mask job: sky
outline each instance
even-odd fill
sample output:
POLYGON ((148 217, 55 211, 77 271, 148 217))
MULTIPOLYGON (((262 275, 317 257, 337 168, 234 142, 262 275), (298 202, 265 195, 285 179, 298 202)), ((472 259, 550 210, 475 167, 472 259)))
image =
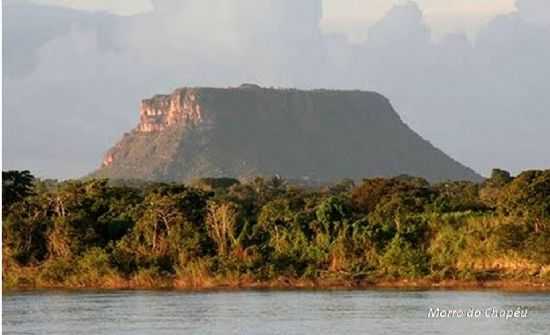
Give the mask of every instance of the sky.
POLYGON ((137 123, 139 100, 161 93, 168 93, 180 86, 234 86, 250 82, 266 86, 374 90, 388 97, 399 114, 410 127, 452 157, 487 176, 494 166, 516 172, 527 169, 550 167, 550 96, 546 93, 550 84, 550 0, 421 0, 417 1, 352 0, 155 0, 155 9, 145 0, 90 1, 35 0, 33 4, 24 0, 5 0, 3 4, 3 97, 3 164, 7 169, 30 169, 41 177, 69 178, 83 176, 98 167, 104 152, 137 123), (80 10, 35 5, 36 1, 70 5, 80 10), (98 14, 80 9, 109 10, 98 14))
MULTIPOLYGON (((423 11, 427 22, 436 34, 440 35, 445 33, 463 31, 474 37, 480 26, 486 23, 494 16, 511 12, 515 9, 515 0, 416 0, 418 4, 423 11)), ((323 0, 323 26, 326 31, 349 33, 354 40, 361 40, 366 38, 365 28, 382 18, 393 5, 407 2, 402 0, 323 0)), ((129 15, 152 10, 151 0, 33 0, 38 3, 51 4, 81 9, 96 10, 105 10, 122 15, 129 15)))
MULTIPOLYGON (((419 0, 415 1, 423 11, 425 20, 437 37, 447 33, 456 32, 466 32, 469 36, 474 37, 479 29, 492 18, 498 15, 512 12, 515 8, 513 0, 419 0)), ((407 1, 383 0, 324 0, 324 26, 326 31, 338 31, 350 34, 352 39, 361 41, 367 38, 367 28, 380 19, 396 4, 405 3, 407 1)))

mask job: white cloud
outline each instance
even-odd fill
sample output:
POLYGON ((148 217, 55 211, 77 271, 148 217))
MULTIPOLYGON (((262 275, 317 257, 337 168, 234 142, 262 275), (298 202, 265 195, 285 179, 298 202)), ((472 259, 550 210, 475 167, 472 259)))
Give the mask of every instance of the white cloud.
MULTIPOLYGON (((424 13, 424 19, 437 37, 452 32, 465 32, 472 37, 489 21, 495 16, 513 12, 515 0, 415 0, 424 13)), ((389 10, 396 4, 406 4, 410 0, 324 0, 324 21, 323 26, 326 31, 348 33, 353 39, 360 40, 367 38, 366 31, 370 25, 384 17, 389 10)))

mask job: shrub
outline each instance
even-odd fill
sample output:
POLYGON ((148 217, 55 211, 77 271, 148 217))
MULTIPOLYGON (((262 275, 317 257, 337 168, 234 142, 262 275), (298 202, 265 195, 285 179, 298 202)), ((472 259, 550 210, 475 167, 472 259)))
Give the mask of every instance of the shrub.
POLYGON ((86 286, 100 284, 105 276, 114 274, 115 272, 111 265, 110 256, 104 249, 98 248, 92 248, 85 252, 77 261, 78 272, 76 275, 76 280, 84 284, 86 286))
POLYGON ((71 259, 65 258, 55 258, 47 261, 43 264, 40 270, 39 277, 39 281, 45 284, 45 286, 60 286, 74 274, 77 269, 75 269, 74 264, 71 259))
POLYGON ((461 229, 453 227, 450 225, 446 224, 440 228, 433 238, 428 249, 428 253, 430 257, 431 271, 436 273, 444 277, 453 277, 457 274, 458 268, 457 264, 461 253, 464 249, 466 244, 464 233, 461 229))
POLYGON ((387 247, 385 252, 381 260, 380 264, 383 270, 389 275, 404 278, 417 278, 427 274, 427 257, 421 249, 414 248, 412 244, 397 234, 387 247))

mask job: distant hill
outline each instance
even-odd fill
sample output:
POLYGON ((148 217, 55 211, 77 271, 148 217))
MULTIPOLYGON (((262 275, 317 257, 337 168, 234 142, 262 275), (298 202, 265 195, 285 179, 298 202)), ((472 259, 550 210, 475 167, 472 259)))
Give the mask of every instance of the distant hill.
POLYGON ((236 88, 181 88, 168 95, 158 95, 142 101, 139 124, 106 154, 101 167, 93 176, 120 179, 139 179, 165 181, 185 181, 206 177, 224 177, 279 176, 292 179, 334 181, 344 178, 360 179, 365 177, 407 175, 421 176, 431 181, 456 180, 469 180, 478 181, 483 178, 471 169, 457 162, 415 133, 403 122, 385 97, 377 93, 361 91, 274 89, 245 84, 236 88))

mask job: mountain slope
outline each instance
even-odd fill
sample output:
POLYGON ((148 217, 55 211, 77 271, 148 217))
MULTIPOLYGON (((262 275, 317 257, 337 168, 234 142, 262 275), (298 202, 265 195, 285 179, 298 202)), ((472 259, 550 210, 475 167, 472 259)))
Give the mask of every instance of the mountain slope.
POLYGON ((406 174, 424 177, 430 181, 453 180, 481 180, 480 176, 472 170, 455 161, 411 130, 399 117, 385 97, 373 92, 356 91, 272 89, 246 84, 236 88, 181 88, 168 95, 159 95, 142 102, 139 125, 107 153, 101 168, 93 174, 100 177, 170 181, 186 181, 200 177, 238 177, 279 175, 288 178, 333 181, 343 178, 357 178, 406 174))

